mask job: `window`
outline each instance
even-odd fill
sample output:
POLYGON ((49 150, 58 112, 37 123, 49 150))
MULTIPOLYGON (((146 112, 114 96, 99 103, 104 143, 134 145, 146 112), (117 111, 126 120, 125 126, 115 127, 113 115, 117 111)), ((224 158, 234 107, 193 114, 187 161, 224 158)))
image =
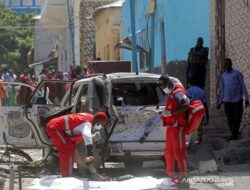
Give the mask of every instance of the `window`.
POLYGON ((112 90, 113 100, 115 106, 128 105, 138 106, 141 105, 157 105, 160 99, 157 90, 158 89, 155 83, 114 83, 113 86, 112 90))
MULTIPOLYGON (((59 81, 43 81, 37 88, 32 98, 31 103, 36 104, 42 104, 57 105, 61 105, 62 102, 64 98, 64 96, 69 94, 69 91, 71 86, 71 82, 59 81)), ((64 106, 67 106, 69 105, 69 97, 66 102, 68 103, 68 104, 64 106)), ((71 102, 72 103, 73 99, 71 102)))
POLYGON ((103 105, 103 90, 104 90, 102 86, 97 85, 95 86, 96 88, 97 96, 99 105, 103 105))
POLYGON ((21 1, 19 0, 11 0, 10 2, 10 6, 21 6, 21 1))
POLYGON ((23 0, 23 6, 33 6, 33 0, 23 0))
POLYGON ((74 86, 72 90, 71 99, 71 104, 72 106, 74 102, 78 91, 79 90, 79 86, 74 86))
POLYGON ((84 112, 88 111, 87 102, 88 86, 88 84, 84 84, 82 88, 81 93, 79 97, 79 99, 77 103, 77 104, 79 107, 77 109, 77 113, 79 109, 79 112, 84 112))
POLYGON ((14 106, 27 105, 29 102, 33 92, 33 90, 28 84, 27 86, 19 84, 5 83, 0 83, 0 91, 1 105, 4 106, 14 106))

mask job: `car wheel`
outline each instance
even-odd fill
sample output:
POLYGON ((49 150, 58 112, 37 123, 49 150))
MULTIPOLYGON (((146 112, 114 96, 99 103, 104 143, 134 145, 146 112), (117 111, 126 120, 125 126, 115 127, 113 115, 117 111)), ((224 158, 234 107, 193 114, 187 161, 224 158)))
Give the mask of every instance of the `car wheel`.
POLYGON ((124 164, 127 170, 128 169, 140 169, 143 165, 143 161, 125 161, 124 164))

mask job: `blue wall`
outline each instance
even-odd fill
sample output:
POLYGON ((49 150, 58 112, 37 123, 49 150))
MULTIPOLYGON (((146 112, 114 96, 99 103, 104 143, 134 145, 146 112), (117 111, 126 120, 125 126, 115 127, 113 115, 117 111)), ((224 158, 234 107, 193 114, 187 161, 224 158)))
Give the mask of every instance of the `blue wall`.
POLYGON ((38 15, 39 15, 41 11, 41 7, 9 7, 9 9, 14 11, 19 15, 24 14, 22 13, 33 14, 31 13, 38 15))
MULTIPOLYGON (((156 16, 155 39, 155 68, 161 64, 161 34, 159 18, 164 17, 166 35, 167 53, 167 61, 186 60, 189 49, 195 45, 197 37, 201 36, 204 40, 204 46, 208 47, 210 46, 209 41, 209 11, 210 7, 209 0, 157 0, 156 16)), ((136 0, 136 30, 147 29, 147 23, 148 17, 146 13, 148 0, 136 0)), ((129 0, 126 0, 123 5, 122 12, 122 37, 124 38, 130 35, 131 33, 130 21, 129 0)), ((123 50, 122 59, 127 60, 131 60, 131 51, 123 50)), ((148 26, 150 32, 150 20, 148 26)))
POLYGON ((27 13, 29 14, 33 13, 34 14, 40 14, 41 10, 41 8, 39 4, 38 4, 36 0, 32 0, 32 3, 29 5, 26 4, 25 0, 19 0, 19 4, 12 4, 12 1, 10 0, 5 0, 0 2, 4 2, 6 7, 7 8, 14 11, 19 15, 23 13, 27 13))

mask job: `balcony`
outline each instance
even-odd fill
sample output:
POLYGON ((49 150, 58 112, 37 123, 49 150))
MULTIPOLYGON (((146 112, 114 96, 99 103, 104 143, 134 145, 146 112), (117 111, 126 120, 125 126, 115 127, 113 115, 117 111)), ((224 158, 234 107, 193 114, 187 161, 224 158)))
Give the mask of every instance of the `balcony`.
POLYGON ((45 0, 44 6, 42 10, 41 17, 41 21, 44 26, 49 28, 52 31, 57 33, 66 28, 67 26, 68 21, 68 17, 67 0, 45 0))

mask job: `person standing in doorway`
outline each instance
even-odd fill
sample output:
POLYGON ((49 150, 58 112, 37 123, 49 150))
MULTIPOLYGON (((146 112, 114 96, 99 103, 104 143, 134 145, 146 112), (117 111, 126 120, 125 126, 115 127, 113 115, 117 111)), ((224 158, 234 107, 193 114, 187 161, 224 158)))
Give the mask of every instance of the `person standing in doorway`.
POLYGON ((226 60, 225 58, 225 71, 222 76, 221 78, 220 85, 220 96, 219 103, 217 107, 219 110, 222 104, 224 104, 225 111, 231 135, 227 140, 229 141, 232 140, 236 140, 238 137, 243 110, 243 96, 245 99, 245 108, 249 107, 249 102, 248 93, 247 89, 245 85, 243 76, 241 72, 235 69, 233 69, 231 59, 227 58, 226 60))
POLYGON ((189 53, 188 54, 188 66, 186 71, 187 79, 187 84, 191 81, 189 80, 195 81, 198 86, 203 89, 204 89, 205 85, 206 75, 206 67, 208 60, 208 56, 209 50, 208 48, 203 46, 203 44, 204 42, 202 37, 198 37, 200 38, 197 38, 196 46, 190 49, 189 53))

